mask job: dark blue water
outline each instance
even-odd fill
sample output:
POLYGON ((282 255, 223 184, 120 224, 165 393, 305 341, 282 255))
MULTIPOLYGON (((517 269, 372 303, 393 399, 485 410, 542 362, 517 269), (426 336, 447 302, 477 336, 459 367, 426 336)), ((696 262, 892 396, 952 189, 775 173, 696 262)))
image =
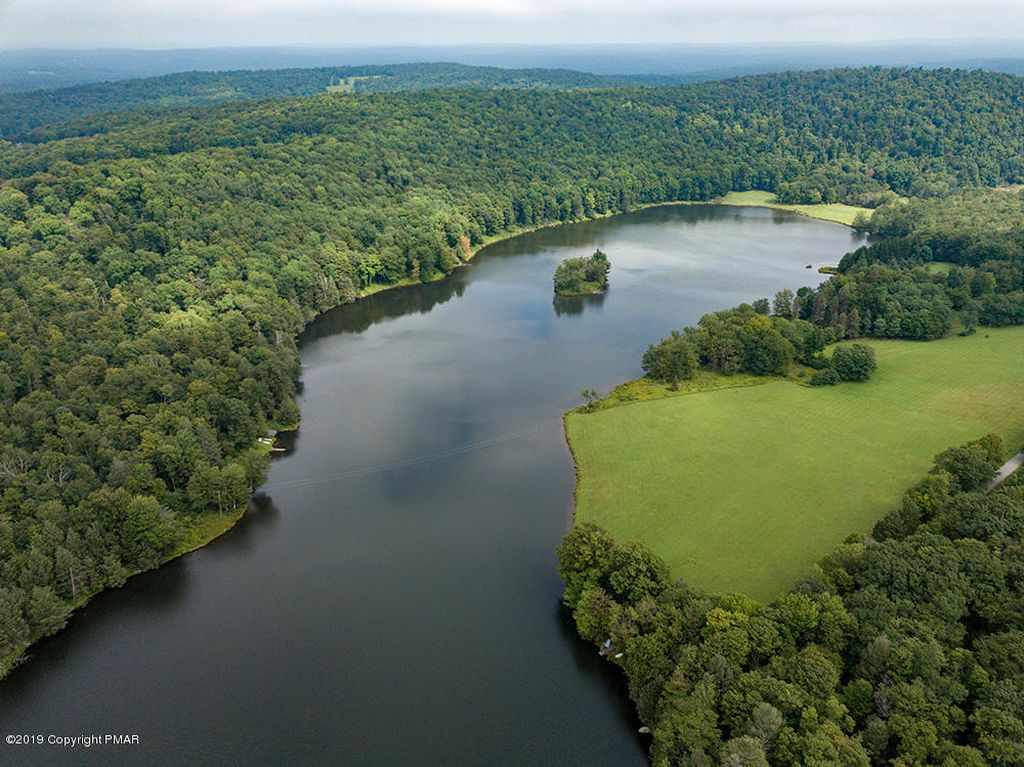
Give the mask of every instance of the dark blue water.
POLYGON ((834 264, 854 242, 846 228, 761 209, 697 206, 652 209, 627 216, 551 229, 497 244, 442 283, 387 292, 324 315, 303 337, 302 425, 290 454, 274 462, 267 486, 246 519, 216 543, 99 598, 77 614, 66 631, 36 647, 33 660, 0 684, 0 720, 4 734, 139 734, 139 746, 0 746, 0 764, 420 765, 641 765, 646 755, 619 673, 577 638, 560 607, 555 548, 570 519, 574 472, 560 430, 560 416, 590 386, 603 391, 639 373, 639 357, 648 344, 706 312, 820 280, 806 265, 834 264), (559 259, 592 252, 599 246, 613 263, 607 295, 555 304, 550 279, 559 259))

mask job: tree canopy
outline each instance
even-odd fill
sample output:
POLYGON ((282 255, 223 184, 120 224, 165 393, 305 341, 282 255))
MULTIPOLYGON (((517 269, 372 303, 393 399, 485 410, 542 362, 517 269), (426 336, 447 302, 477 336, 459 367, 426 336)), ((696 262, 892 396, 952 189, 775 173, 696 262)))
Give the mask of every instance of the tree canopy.
MULTIPOLYGON (((152 77, 93 83, 54 89, 34 90, 0 95, 0 137, 20 141, 38 141, 47 137, 77 135, 79 127, 87 124, 100 127, 100 121, 76 122, 78 118, 101 113, 108 122, 111 113, 138 110, 171 114, 177 108, 238 100, 323 94, 329 90, 359 93, 449 88, 505 89, 509 88, 562 89, 605 87, 628 84, 632 78, 607 76, 561 69, 510 69, 449 63, 415 63, 407 64, 328 67, 263 70, 191 71, 152 77), (59 126, 54 131, 40 130, 59 126)), ((140 115, 127 115, 115 119, 124 124, 140 115)))
POLYGON ((560 296, 578 296, 602 292, 607 289, 608 281, 608 276, 611 266, 606 254, 598 248, 589 258, 568 258, 559 263, 553 276, 554 292, 560 296))

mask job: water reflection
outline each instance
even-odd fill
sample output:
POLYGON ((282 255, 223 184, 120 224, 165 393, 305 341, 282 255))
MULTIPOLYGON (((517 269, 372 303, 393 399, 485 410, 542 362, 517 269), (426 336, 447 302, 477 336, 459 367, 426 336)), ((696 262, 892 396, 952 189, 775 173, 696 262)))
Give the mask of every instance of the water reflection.
POLYGON ((574 316, 581 315, 587 307, 597 310, 604 304, 607 293, 607 290, 601 293, 583 296, 555 296, 553 300, 554 311, 557 316, 574 316))
POLYGON ((465 269, 458 269, 444 279, 435 282, 420 284, 410 288, 385 290, 343 307, 344 311, 327 312, 312 322, 300 337, 303 343, 335 335, 350 334, 359 334, 376 323, 412 314, 427 314, 437 306, 463 295, 468 281, 465 269))

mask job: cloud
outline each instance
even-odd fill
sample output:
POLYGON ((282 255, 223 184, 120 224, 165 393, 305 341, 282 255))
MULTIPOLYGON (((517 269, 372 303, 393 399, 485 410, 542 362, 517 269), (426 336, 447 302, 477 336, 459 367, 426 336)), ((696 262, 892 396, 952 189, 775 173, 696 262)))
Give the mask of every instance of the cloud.
POLYGON ((7 47, 116 45, 130 47, 315 44, 319 45, 488 43, 655 42, 735 42, 813 40, 855 41, 859 40, 946 37, 1001 37, 1024 28, 1024 3, 1014 0, 775 0, 541 0, 0 0, 0 44, 7 47))

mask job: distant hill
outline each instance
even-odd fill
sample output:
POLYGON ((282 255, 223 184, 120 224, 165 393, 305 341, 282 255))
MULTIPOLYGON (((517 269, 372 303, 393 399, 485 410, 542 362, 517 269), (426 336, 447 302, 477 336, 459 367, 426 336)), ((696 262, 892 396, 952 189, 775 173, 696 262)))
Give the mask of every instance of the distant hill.
POLYGON ((400 64, 418 62, 445 62, 515 69, 568 69, 599 74, 653 74, 693 81, 789 70, 808 70, 868 65, 973 68, 1021 73, 1024 60, 1024 40, 897 40, 853 43, 633 44, 401 46, 321 47, 246 47, 144 50, 132 49, 29 49, 0 51, 0 93, 71 86, 86 83, 150 77, 188 71, 213 72, 400 64))
MULTIPOLYGON (((136 109, 159 109, 210 104, 233 100, 322 94, 329 91, 381 92, 444 88, 565 89, 633 84, 672 84, 677 79, 660 76, 615 77, 561 69, 510 69, 470 66, 452 63, 419 63, 409 64, 212 72, 191 71, 154 77, 78 85, 64 88, 29 91, 0 95, 0 139, 32 142, 41 138, 32 132, 42 127, 58 125, 86 115, 136 109)), ((46 131, 45 139, 78 134, 82 131, 72 125, 65 131, 46 131)))
POLYGON ((341 48, 218 48, 183 50, 29 50, 0 52, 0 139, 33 142, 90 133, 124 124, 73 123, 84 116, 135 109, 153 110, 240 100, 318 94, 335 85, 335 90, 362 92, 415 90, 435 88, 497 88, 566 89, 631 85, 662 86, 784 71, 805 71, 863 65, 972 69, 1024 74, 1024 42, 1012 40, 956 40, 839 44, 652 45, 444 46, 341 48))

